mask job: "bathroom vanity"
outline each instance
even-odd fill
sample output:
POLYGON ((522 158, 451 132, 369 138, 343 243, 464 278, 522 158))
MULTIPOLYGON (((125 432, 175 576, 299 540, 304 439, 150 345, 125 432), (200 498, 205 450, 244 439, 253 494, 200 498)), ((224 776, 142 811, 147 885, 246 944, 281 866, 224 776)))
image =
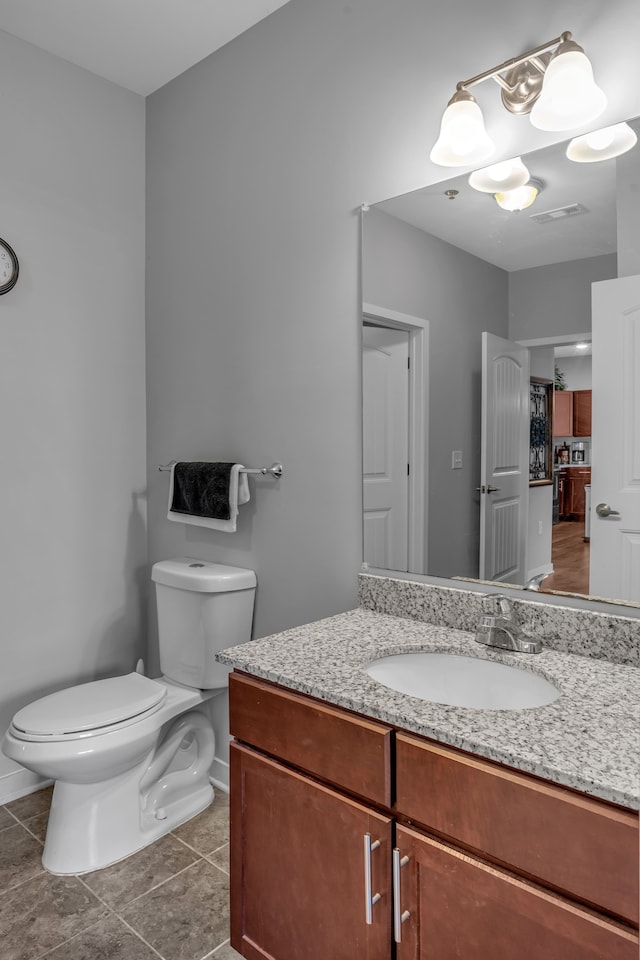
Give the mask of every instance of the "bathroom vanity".
POLYGON ((639 804, 638 667, 549 649, 533 658, 486 649, 466 631, 361 609, 222 652, 220 658, 236 670, 230 677, 232 946, 249 960, 358 960, 462 958, 466 960, 635 960, 638 953, 638 808, 639 804), (423 701, 389 689, 367 676, 363 667, 378 655, 431 649, 496 660, 540 673, 557 686, 562 696, 544 707, 518 711, 464 709, 423 701))

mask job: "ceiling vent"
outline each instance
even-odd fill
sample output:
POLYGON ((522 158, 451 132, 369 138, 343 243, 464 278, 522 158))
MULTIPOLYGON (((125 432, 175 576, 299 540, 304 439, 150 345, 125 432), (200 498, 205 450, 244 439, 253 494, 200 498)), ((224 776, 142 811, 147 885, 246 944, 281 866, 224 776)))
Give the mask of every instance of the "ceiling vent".
POLYGON ((536 214, 530 215, 530 219, 542 224, 567 218, 582 214, 589 213, 588 208, 579 203, 573 203, 565 206, 536 214))

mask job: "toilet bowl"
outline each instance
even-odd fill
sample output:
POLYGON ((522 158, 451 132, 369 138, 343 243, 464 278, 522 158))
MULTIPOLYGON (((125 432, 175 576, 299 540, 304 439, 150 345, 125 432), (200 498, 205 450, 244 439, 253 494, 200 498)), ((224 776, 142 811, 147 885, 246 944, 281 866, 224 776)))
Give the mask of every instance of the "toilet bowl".
POLYGON ((42 862, 46 869, 55 874, 80 874, 105 867, 132 854, 205 809, 214 797, 208 774, 215 755, 215 737, 207 709, 208 702, 226 689, 228 670, 215 661, 215 650, 250 639, 255 583, 254 572, 183 558, 154 565, 152 576, 157 583, 161 668, 168 664, 172 675, 152 680, 137 672, 78 685, 41 698, 18 711, 3 739, 2 750, 9 757, 43 777, 55 781, 42 862), (183 681, 206 680, 201 687, 183 681), (228 599, 236 591, 235 605, 228 599))

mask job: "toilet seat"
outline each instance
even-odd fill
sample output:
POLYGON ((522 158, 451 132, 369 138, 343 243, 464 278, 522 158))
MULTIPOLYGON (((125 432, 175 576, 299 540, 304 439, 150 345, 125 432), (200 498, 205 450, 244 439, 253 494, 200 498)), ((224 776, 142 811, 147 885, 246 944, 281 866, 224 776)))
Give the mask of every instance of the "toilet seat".
POLYGON ((44 697, 26 706, 17 712, 11 725, 11 731, 17 739, 32 741, 58 741, 85 738, 109 732, 137 722, 160 709, 167 696, 166 686, 133 671, 127 675, 77 685, 44 697))

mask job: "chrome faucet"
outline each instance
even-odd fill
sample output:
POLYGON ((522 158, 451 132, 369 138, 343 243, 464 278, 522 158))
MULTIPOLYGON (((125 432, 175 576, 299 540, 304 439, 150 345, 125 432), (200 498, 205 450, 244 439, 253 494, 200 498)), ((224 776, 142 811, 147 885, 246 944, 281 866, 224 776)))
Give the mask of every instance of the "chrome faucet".
POLYGON ((475 640, 486 645, 500 648, 515 652, 532 653, 541 653, 542 645, 539 640, 525 639, 522 635, 521 630, 514 618, 509 600, 503 594, 488 594, 485 598, 494 602, 494 609, 492 614, 482 616, 476 630, 475 640))

